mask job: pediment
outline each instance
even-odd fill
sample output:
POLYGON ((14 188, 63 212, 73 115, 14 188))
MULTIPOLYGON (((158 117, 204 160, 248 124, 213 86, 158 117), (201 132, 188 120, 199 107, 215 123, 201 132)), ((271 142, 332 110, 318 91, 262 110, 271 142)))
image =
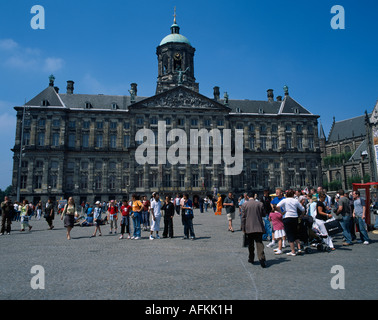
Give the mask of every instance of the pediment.
POLYGON ((172 89, 151 97, 143 100, 130 106, 129 108, 136 108, 140 107, 147 108, 164 108, 187 109, 196 109, 217 110, 230 112, 230 108, 218 102, 189 89, 183 86, 179 86, 172 89))

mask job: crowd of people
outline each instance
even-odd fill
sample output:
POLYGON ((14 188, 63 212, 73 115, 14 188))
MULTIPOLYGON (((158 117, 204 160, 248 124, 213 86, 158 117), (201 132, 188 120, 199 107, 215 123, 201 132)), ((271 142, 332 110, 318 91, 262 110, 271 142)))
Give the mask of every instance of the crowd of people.
MULTIPOLYGON (((308 243, 308 229, 316 226, 330 250, 335 250, 333 239, 327 232, 326 223, 331 220, 338 220, 341 226, 344 239, 343 246, 351 246, 356 239, 356 227, 359 232, 360 238, 357 242, 368 245, 370 241, 366 228, 365 218, 366 206, 364 199, 360 197, 359 191, 354 191, 350 195, 341 189, 333 199, 320 187, 306 192, 299 190, 288 190, 284 193, 282 189, 277 188, 274 195, 270 195, 268 190, 264 190, 264 194, 260 197, 253 193, 249 194, 245 193, 237 199, 231 191, 225 198, 219 194, 212 197, 199 198, 195 201, 201 212, 207 212, 211 207, 216 215, 222 214, 224 208, 227 217, 228 225, 228 231, 235 232, 233 222, 238 211, 240 220, 240 228, 246 235, 250 251, 250 261, 254 261, 254 243, 257 243, 257 250, 260 261, 265 261, 262 240, 269 241, 267 248, 274 248, 274 254, 283 254, 283 249, 289 246, 290 250, 285 254, 294 256, 303 251, 303 245, 308 243)), ((109 234, 117 234, 120 228, 119 239, 129 239, 136 240, 141 239, 141 231, 149 232, 148 238, 152 240, 160 238, 161 220, 163 220, 162 238, 174 238, 173 218, 175 214, 180 215, 183 227, 183 239, 195 239, 193 223, 193 210, 194 204, 188 194, 178 195, 174 198, 168 195, 163 198, 157 193, 153 193, 151 198, 134 194, 128 199, 124 199, 120 201, 112 200, 108 202, 96 201, 93 205, 86 203, 76 205, 74 200, 71 196, 66 203, 58 203, 57 212, 64 224, 67 240, 71 239, 71 230, 76 226, 89 226, 94 228, 91 237, 101 236, 105 225, 109 225, 109 234)), ((32 230, 31 220, 33 216, 38 220, 45 218, 50 230, 54 229, 55 205, 50 199, 44 206, 41 202, 34 206, 24 199, 22 203, 14 203, 6 196, 1 204, 2 218, 0 235, 10 234, 12 221, 19 222, 21 232, 32 230)))
POLYGON ((292 256, 302 253, 305 245, 309 245, 310 230, 316 231, 330 252, 335 249, 332 237, 327 229, 326 224, 332 221, 338 221, 341 227, 343 238, 343 246, 353 245, 353 240, 368 246, 370 242, 365 221, 366 215, 366 204, 358 189, 349 194, 340 189, 333 200, 321 186, 317 190, 311 189, 308 193, 301 190, 287 190, 285 195, 282 189, 277 188, 274 196, 269 195, 269 190, 265 190, 263 195, 260 199, 253 194, 245 194, 239 200, 239 209, 241 220, 241 228, 246 235, 249 249, 249 262, 254 263, 254 253, 256 244, 258 258, 262 267, 266 267, 263 240, 269 240, 267 247, 271 248, 277 246, 273 251, 278 255, 283 253, 283 249, 289 244, 290 249, 286 254, 292 256), (356 228, 361 238, 356 240, 356 228))

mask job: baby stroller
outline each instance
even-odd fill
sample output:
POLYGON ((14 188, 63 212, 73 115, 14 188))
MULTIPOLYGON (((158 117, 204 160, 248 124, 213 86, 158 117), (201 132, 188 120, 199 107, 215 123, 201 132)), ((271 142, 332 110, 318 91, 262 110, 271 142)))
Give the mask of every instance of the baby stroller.
POLYGON ((304 243, 305 249, 304 247, 304 252, 307 253, 312 253, 315 248, 318 252, 331 252, 331 248, 323 241, 327 238, 327 235, 322 234, 319 228, 314 220, 311 216, 306 216, 306 221, 305 225, 307 232, 307 242, 304 243))

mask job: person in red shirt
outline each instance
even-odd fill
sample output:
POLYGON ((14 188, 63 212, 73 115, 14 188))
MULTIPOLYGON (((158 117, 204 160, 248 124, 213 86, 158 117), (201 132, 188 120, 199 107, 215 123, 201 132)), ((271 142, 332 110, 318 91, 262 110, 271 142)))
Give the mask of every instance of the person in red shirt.
POLYGON ((108 233, 112 234, 113 226, 115 230, 115 235, 117 232, 117 223, 118 217, 117 212, 118 214, 118 208, 115 204, 114 200, 112 200, 108 209, 108 220, 110 223, 110 232, 108 233))
POLYGON ((127 239, 129 239, 131 238, 130 229, 130 215, 129 217, 132 208, 129 204, 127 200, 123 200, 122 203, 122 205, 120 209, 121 215, 121 235, 119 239, 119 240, 124 239, 124 235, 125 231, 126 228, 126 233, 128 233, 128 235, 127 239))

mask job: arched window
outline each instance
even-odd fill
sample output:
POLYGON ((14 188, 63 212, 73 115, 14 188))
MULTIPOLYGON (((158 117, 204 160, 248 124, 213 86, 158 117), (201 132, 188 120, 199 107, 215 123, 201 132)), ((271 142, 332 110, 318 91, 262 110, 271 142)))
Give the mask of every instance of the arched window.
POLYGON ((351 173, 352 177, 356 177, 359 176, 357 168, 353 167, 351 170, 351 173))
POLYGON ((350 146, 346 145, 348 146, 345 146, 344 151, 346 153, 351 153, 351 149, 350 146))

